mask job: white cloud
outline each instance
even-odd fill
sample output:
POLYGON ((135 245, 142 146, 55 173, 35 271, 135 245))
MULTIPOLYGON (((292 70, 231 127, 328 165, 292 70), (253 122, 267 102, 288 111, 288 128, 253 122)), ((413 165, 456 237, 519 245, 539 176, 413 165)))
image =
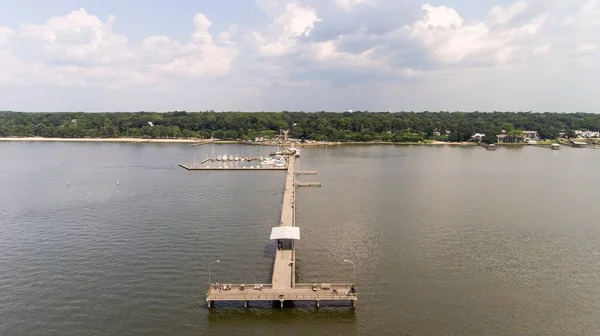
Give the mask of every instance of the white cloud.
POLYGON ((443 6, 434 6, 427 4, 423 5, 423 9, 425 12, 423 19, 417 22, 412 26, 422 29, 426 29, 431 30, 439 28, 459 28, 463 26, 463 20, 460 16, 455 9, 449 7, 443 6))
MULTIPOLYGON (((113 32, 114 15, 104 21, 80 8, 64 16, 52 18, 39 25, 24 25, 13 35, 17 35, 26 55, 34 55, 16 60, 13 54, 10 67, 6 64, 0 64, 11 76, 4 76, 3 80, 45 82, 51 81, 54 85, 106 85, 106 87, 122 87, 126 85, 161 85, 169 78, 184 78, 201 80, 208 77, 223 76, 229 72, 237 55, 236 46, 227 32, 221 32, 215 42, 210 31, 211 22, 202 14, 197 14, 193 20, 195 29, 187 43, 183 44, 163 36, 151 36, 134 45, 128 42, 127 38, 113 32)), ((3 28, 0 32, 0 45, 4 40, 3 36, 8 35, 3 28)))
POLYGON ((271 25, 271 29, 277 31, 282 31, 276 40, 268 43, 259 48, 259 54, 263 56, 282 56, 292 51, 297 43, 296 39, 301 36, 309 36, 316 22, 320 21, 315 10, 299 6, 294 3, 286 5, 285 11, 278 16, 271 25))
POLYGON ((7 45, 8 45, 8 42, 9 38, 13 36, 15 32, 11 28, 5 27, 0 26, 0 47, 7 45))
POLYGON ((533 52, 535 53, 533 54, 542 54, 546 53, 550 51, 550 45, 546 44, 535 48, 533 52))
POLYGON ((498 6, 493 7, 489 13, 492 18, 492 24, 504 24, 508 22, 514 18, 518 15, 524 12, 528 5, 524 0, 516 2, 508 7, 498 6))
POLYGON ((372 5, 376 5, 377 1, 378 0, 335 0, 336 5, 341 8, 347 11, 351 11, 355 9, 358 5, 365 4, 372 5))
POLYGON ((25 25, 21 27, 20 34, 36 45, 43 48, 44 55, 50 61, 73 62, 89 62, 107 64, 120 61, 132 56, 128 53, 122 51, 127 51, 127 39, 123 36, 112 33, 112 26, 115 20, 114 16, 110 16, 106 22, 102 22, 99 18, 89 14, 83 9, 79 9, 61 17, 55 17, 40 25, 25 25))
POLYGON ((576 49, 569 53, 569 55, 574 56, 581 56, 594 54, 599 48, 598 45, 592 44, 585 44, 578 46, 576 49))
POLYGON ((234 59, 237 55, 237 51, 234 44, 230 39, 229 33, 221 33, 218 37, 222 45, 215 44, 209 29, 212 23, 202 14, 197 14, 194 19, 194 24, 196 28, 195 32, 191 35, 190 42, 184 45, 171 41, 162 36, 159 40, 146 40, 146 50, 151 53, 165 47, 164 44, 168 44, 170 50, 175 50, 172 54, 167 56, 164 60, 166 63, 159 64, 151 69, 168 76, 178 76, 194 78, 200 78, 206 76, 221 76, 227 74, 230 70, 234 59), (150 48, 147 47, 150 42, 150 48))
MULTIPOLYGON (((484 22, 477 22, 470 24, 465 24, 464 20, 454 9, 444 6, 433 6, 426 4, 422 7, 425 13, 423 19, 416 22, 409 27, 411 37, 423 43, 439 61, 446 64, 464 61, 471 61, 477 63, 504 63, 510 60, 517 50, 524 51, 523 41, 531 42, 541 25, 544 19, 537 17, 516 28, 494 29, 484 22)), ((505 22, 516 12, 510 9, 506 10, 496 7, 493 11, 498 13, 505 22), (505 15, 508 11, 511 15, 505 15)), ((499 22, 497 16, 495 23, 499 22)))
MULTIPOLYGON (((505 5, 492 7, 482 16, 466 15, 453 7, 451 0, 442 6, 413 1, 387 0, 256 0, 253 19, 262 21, 245 22, 235 18, 236 25, 224 31, 215 31, 215 26, 229 26, 227 21, 214 24, 202 13, 186 18, 195 24, 187 39, 178 40, 168 36, 149 36, 133 42, 126 31, 117 31, 114 16, 100 18, 82 9, 35 24, 0 28, 0 85, 4 88, 17 86, 46 88, 46 92, 65 92, 60 101, 69 101, 70 92, 104 92, 89 100, 119 110, 121 104, 148 109, 193 109, 197 107, 219 109, 336 109, 341 101, 359 105, 343 106, 342 110, 387 108, 412 109, 459 109, 474 106, 478 109, 503 109, 498 104, 517 94, 514 90, 526 88, 523 77, 528 75, 530 85, 538 78, 543 78, 536 87, 541 92, 554 92, 553 96, 529 94, 524 98, 511 100, 512 108, 528 110, 546 106, 565 106, 569 101, 577 107, 587 89, 576 85, 600 70, 600 35, 596 33, 600 24, 600 0, 516 0, 505 5), (573 93, 559 102, 560 91, 573 93), (469 92, 478 92, 476 99, 469 92), (435 92, 434 99, 427 92, 435 92)), ((600 100, 590 93, 587 105, 600 109, 600 100)), ((5 94, 0 97, 0 110, 13 95, 5 94)), ((24 100, 28 103, 43 104, 43 99, 24 100)))

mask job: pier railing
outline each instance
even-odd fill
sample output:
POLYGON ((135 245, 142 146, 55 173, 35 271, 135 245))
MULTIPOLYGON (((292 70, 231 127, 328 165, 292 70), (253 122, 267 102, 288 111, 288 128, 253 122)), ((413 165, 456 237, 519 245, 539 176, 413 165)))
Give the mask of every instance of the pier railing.
POLYGON ((213 301, 276 301, 284 299, 284 300, 307 301, 343 301, 356 300, 357 296, 356 293, 325 294, 309 294, 311 293, 302 294, 286 293, 282 295, 275 293, 250 293, 246 294, 216 295, 211 295, 210 300, 213 301))
POLYGON ((256 284, 236 284, 222 283, 224 284, 218 283, 220 284, 211 284, 211 290, 219 290, 219 288, 226 293, 232 291, 252 291, 269 290, 273 289, 272 284, 264 284, 260 283, 256 284), (223 288, 231 288, 227 290, 223 288), (242 287, 243 285, 243 289, 241 289, 242 287))
POLYGON ((315 285, 318 290, 323 290, 323 286, 328 287, 327 289, 348 290, 352 289, 352 284, 346 283, 326 283, 317 282, 313 283, 296 283, 295 287, 293 288, 298 289, 311 289, 311 290, 315 287, 315 285))

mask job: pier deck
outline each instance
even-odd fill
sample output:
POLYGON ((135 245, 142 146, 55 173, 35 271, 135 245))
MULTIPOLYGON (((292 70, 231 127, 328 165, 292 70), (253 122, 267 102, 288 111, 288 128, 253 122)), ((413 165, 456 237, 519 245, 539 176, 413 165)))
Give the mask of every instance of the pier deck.
MULTIPOLYGON (((272 280, 272 284, 274 288, 290 288, 294 287, 295 277, 294 271, 295 267, 295 252, 293 248, 291 249, 278 249, 275 255, 272 280)), ((295 211, 294 207, 295 201, 295 180, 297 165, 297 158, 290 155, 288 163, 288 172, 286 176, 284 194, 281 212, 280 226, 295 226, 295 211)))
MULTIPOLYGON (((285 301, 314 301, 318 307, 320 301, 335 301, 350 302, 353 308, 358 297, 354 289, 354 284, 348 283, 295 283, 295 247, 293 238, 289 243, 278 247, 274 258, 272 284, 211 284, 206 295, 206 300, 209 308, 213 306, 215 301, 233 301, 244 302, 247 308, 249 301, 279 301, 282 308, 285 301)), ((307 185, 316 186, 319 182, 297 183, 296 178, 299 158, 291 154, 288 158, 287 171, 279 227, 295 227, 295 190, 297 186, 307 185)), ((280 170, 280 168, 263 170, 280 170)))
POLYGON ((313 284, 296 284, 296 288, 272 288, 271 285, 259 284, 248 284, 244 285, 244 289, 240 290, 240 284, 228 285, 231 289, 226 291, 220 290, 216 286, 211 287, 207 296, 207 300, 212 301, 351 301, 353 302, 357 300, 356 294, 350 292, 351 284, 327 284, 328 289, 323 289, 320 284, 316 285, 316 289, 313 291, 313 284))

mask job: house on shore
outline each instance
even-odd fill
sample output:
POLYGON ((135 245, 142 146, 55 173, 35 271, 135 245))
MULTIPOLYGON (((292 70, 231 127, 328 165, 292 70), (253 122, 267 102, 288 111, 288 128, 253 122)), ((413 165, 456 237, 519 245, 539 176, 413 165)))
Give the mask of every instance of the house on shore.
POLYGON ((536 131, 520 131, 516 134, 512 132, 506 133, 503 130, 503 134, 496 135, 498 143, 521 143, 525 142, 527 143, 530 141, 535 141, 539 139, 538 132, 536 131))
POLYGON ((500 143, 521 143, 523 142, 523 138, 522 136, 514 135, 502 134, 500 134, 496 136, 497 138, 497 142, 500 143))
POLYGON ((573 132, 575 133, 575 135, 579 138, 599 138, 600 136, 600 132, 591 131, 587 130, 577 130, 573 132))
POLYGON ((539 136, 537 131, 522 131, 523 134, 526 139, 535 140, 539 140, 539 136))
POLYGON ((482 133, 474 133, 476 134, 472 135, 471 140, 474 141, 478 141, 478 142, 482 141, 483 137, 484 139, 486 135, 482 133))

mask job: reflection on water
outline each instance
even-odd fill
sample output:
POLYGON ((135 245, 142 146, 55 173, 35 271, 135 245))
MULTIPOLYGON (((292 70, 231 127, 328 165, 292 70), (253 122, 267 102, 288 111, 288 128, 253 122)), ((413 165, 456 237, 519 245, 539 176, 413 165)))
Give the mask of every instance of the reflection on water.
POLYGON ((244 330, 264 330, 270 334, 283 335, 304 335, 308 334, 315 335, 359 335, 356 323, 356 311, 347 307, 338 307, 331 305, 317 309, 312 305, 305 303, 288 305, 283 309, 279 309, 279 303, 272 305, 264 303, 261 304, 252 304, 250 309, 211 309, 208 314, 208 330, 210 334, 219 334, 225 331, 243 334, 244 330))
MULTIPOLYGON (((302 180, 319 180, 324 187, 297 190, 297 223, 303 232, 297 246, 297 279, 302 282, 351 281, 354 269, 344 259, 355 261, 359 300, 355 311, 344 305, 322 305, 318 310, 309 302, 274 310, 270 303, 252 303, 248 310, 240 304, 218 303, 215 311, 206 309, 204 297, 208 281, 207 266, 212 260, 222 260, 211 268, 212 281, 249 283, 270 282, 274 245, 268 240, 271 227, 277 226, 285 174, 281 172, 190 172, 177 168, 177 162, 189 163, 212 153, 212 146, 147 144, 55 143, 0 143, 0 334, 121 335, 125 334, 310 335, 361 334, 466 335, 470 334, 547 335, 597 334, 600 329, 600 209, 597 205, 600 151, 569 149, 555 151, 539 148, 497 149, 403 146, 347 146, 302 149, 301 169, 318 171, 319 176, 298 176, 302 180)), ((214 146, 215 153, 242 154, 273 149, 236 146, 214 146)))

